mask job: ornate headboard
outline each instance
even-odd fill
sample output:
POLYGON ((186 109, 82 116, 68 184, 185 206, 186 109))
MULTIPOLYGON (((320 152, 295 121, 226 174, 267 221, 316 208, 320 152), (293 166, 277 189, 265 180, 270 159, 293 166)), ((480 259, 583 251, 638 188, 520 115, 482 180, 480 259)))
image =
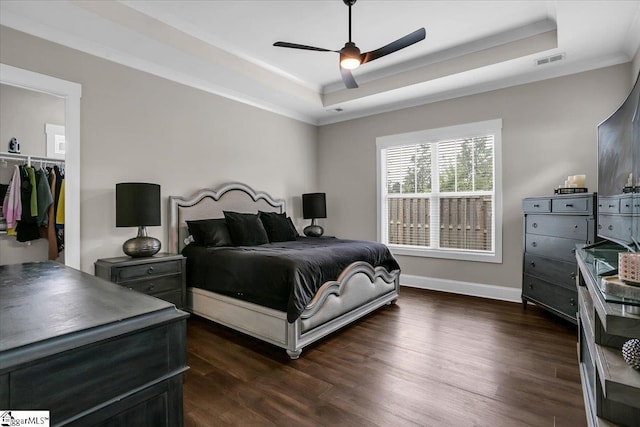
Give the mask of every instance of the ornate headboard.
POLYGON ((225 184, 216 190, 206 189, 198 191, 189 198, 174 196, 169 196, 169 234, 168 239, 169 251, 173 253, 180 253, 185 246, 184 241, 188 234, 186 220, 194 220, 224 217, 223 211, 230 211, 252 213, 256 213, 260 210, 263 211, 283 213, 286 209, 285 200, 275 199, 265 192, 257 192, 247 185, 235 182, 225 184))

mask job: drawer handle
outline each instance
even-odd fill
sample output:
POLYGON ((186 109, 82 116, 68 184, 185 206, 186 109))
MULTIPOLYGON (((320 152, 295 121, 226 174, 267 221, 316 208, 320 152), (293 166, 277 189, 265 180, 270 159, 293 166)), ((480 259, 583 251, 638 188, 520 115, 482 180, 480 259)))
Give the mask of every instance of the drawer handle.
POLYGON ((576 224, 575 226, 574 224, 574 229, 578 229, 579 227, 580 226, 576 224))
POLYGON ((602 228, 602 224, 598 224, 598 229, 601 230, 602 228))
POLYGON ((535 268, 535 262, 532 261, 530 264, 531 266, 535 268))
POLYGON ((613 225, 609 225, 608 228, 608 230, 611 230, 609 231, 613 230, 613 225))
POLYGON ((575 248, 572 248, 570 252, 573 254, 575 254, 576 250, 575 248))
POLYGON ((538 224, 534 222, 532 225, 533 228, 537 228, 538 226, 538 224))
POLYGON ((570 300, 570 304, 571 306, 575 306, 575 302, 574 298, 571 298, 570 300))
POLYGON ((535 247, 537 247, 537 242, 532 242, 532 246, 535 247))
POLYGON ((567 203, 566 202, 565 207, 573 207, 573 204, 569 204, 567 203))
POLYGON ((154 270, 154 268, 153 267, 149 267, 148 271, 147 269, 147 274, 152 274, 154 270))
POLYGON ((538 204, 533 204, 534 209, 535 208, 539 208, 541 206, 538 204))
POLYGON ((611 208, 615 207, 615 205, 611 204, 609 204, 608 207, 611 208))
POLYGON ((152 284, 149 284, 146 290, 149 291, 153 291, 155 288, 155 284, 151 283, 152 284))
POLYGON ((529 283, 531 284, 528 285, 530 289, 533 289, 534 288, 533 284, 529 283))
POLYGON ((576 278, 576 274, 577 273, 574 272, 570 273, 570 277, 571 279, 575 279, 576 278))

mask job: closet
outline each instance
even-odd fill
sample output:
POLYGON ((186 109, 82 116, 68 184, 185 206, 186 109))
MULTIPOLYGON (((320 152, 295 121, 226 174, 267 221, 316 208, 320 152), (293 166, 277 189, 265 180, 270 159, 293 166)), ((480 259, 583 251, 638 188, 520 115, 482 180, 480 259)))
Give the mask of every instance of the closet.
POLYGON ((0 208, 0 265, 28 262, 46 261, 50 259, 65 263, 64 250, 64 175, 65 171, 64 144, 65 100, 59 97, 18 87, 1 84, 0 89, 0 191, 0 205, 10 210, 0 208), (52 133, 52 129, 56 129, 57 137, 52 133), (7 151, 11 149, 20 153, 7 151))

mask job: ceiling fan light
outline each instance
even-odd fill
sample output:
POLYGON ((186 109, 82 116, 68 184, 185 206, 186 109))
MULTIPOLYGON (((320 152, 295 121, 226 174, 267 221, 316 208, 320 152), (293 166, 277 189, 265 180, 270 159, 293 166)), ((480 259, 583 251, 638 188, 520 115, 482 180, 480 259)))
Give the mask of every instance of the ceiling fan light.
POLYGON ((340 62, 340 65, 342 68, 351 70, 357 68, 361 64, 360 59, 361 58, 347 57, 343 57, 340 62))
POLYGON ((355 44, 351 42, 347 42, 340 52, 340 66, 345 69, 354 69, 361 65, 361 55, 360 51, 355 44))

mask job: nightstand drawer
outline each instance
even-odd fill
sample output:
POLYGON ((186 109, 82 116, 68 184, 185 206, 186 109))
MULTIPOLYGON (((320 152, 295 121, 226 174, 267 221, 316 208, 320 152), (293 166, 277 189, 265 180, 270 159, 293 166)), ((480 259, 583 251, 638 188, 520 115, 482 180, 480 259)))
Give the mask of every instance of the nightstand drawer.
POLYGON ((583 213, 588 214, 591 210, 590 204, 591 198, 581 197, 583 198, 560 198, 552 200, 552 211, 558 213, 558 212, 565 213, 583 213))
POLYGON ((539 235, 527 234, 525 238, 526 244, 526 252, 546 257, 549 257, 569 262, 575 262, 575 248, 576 244, 585 243, 584 241, 555 237, 539 235))
POLYGON ((180 308, 184 306, 182 290, 178 290, 176 291, 171 291, 151 294, 151 296, 161 299, 174 304, 176 307, 180 308))
POLYGON ((567 262, 549 259, 537 256, 527 253, 525 257, 524 271, 525 273, 559 285, 571 290, 576 290, 577 263, 573 262, 567 262))
POLYGON ((117 269, 116 280, 118 282, 162 275, 181 272, 182 263, 178 260, 173 261, 150 263, 131 266, 121 267, 117 269))
POLYGON ((575 216, 562 216, 540 215, 528 215, 526 218, 526 233, 569 238, 579 240, 585 242, 588 237, 588 224, 587 217, 575 216))
POLYGON ((154 278, 152 277, 145 280, 135 281, 124 283, 121 285, 146 294, 153 294, 168 291, 181 290, 181 286, 182 276, 178 274, 178 275, 160 277, 154 278))

